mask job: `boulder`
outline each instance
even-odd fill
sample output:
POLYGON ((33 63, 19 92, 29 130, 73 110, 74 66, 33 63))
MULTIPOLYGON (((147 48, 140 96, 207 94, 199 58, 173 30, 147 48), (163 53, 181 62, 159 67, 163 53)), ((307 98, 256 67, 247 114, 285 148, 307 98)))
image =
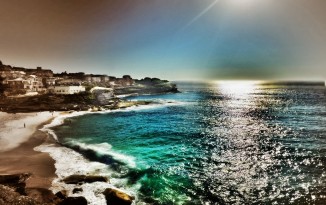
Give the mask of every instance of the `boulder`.
POLYGON ((115 189, 109 188, 107 188, 103 193, 105 196, 107 203, 107 205, 131 205, 133 200, 134 200, 134 197, 127 194, 121 191, 115 189))
POLYGON ((79 196, 81 197, 68 197, 58 204, 59 205, 87 205, 87 200, 83 197, 79 196))
POLYGON ((85 183, 102 182, 108 182, 108 181, 107 177, 99 176, 94 176, 78 175, 73 175, 69 176, 62 180, 67 184, 74 184, 85 183))
POLYGON ((2 184, 12 188, 14 188, 15 191, 23 195, 26 195, 25 190, 26 183, 24 182, 32 175, 29 173, 23 173, 19 174, 14 174, 4 175, 0 175, 0 184, 2 184))
POLYGON ((54 204, 58 204, 62 199, 57 196, 53 194, 53 192, 47 189, 43 188, 26 188, 25 191, 28 197, 29 197, 41 204, 48 204, 46 205, 54 204))
POLYGON ((72 192, 74 194, 80 192, 84 191, 83 190, 82 188, 74 188, 72 192))
POLYGON ((54 195, 61 199, 63 199, 67 198, 67 191, 65 190, 63 190, 58 192, 54 195))
POLYGON ((8 205, 12 204, 12 205, 16 204, 23 205, 39 205, 38 201, 37 203, 33 198, 27 196, 23 196, 18 193, 12 188, 2 185, 0 185, 0 204, 3 205, 8 205))
POLYGON ((20 174, 12 174, 4 175, 0 175, 0 184, 12 184, 23 183, 32 175, 29 173, 22 173, 20 174))
POLYGON ((107 105, 114 96, 113 90, 109 88, 103 88, 105 89, 95 90, 93 92, 94 97, 95 95, 96 104, 101 105, 107 105))

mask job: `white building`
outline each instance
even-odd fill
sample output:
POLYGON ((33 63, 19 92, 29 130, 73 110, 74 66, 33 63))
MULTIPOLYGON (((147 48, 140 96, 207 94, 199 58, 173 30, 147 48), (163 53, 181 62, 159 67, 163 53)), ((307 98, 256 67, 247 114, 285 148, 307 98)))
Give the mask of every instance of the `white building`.
POLYGON ((43 87, 42 79, 37 77, 36 75, 29 75, 26 79, 24 84, 24 88, 31 91, 40 91, 43 87))
POLYGON ((81 92, 85 92, 86 90, 84 86, 54 86, 52 92, 55 94, 62 94, 66 95, 79 93, 81 92))
POLYGON ((3 83, 8 84, 9 87, 13 89, 23 89, 27 91, 28 92, 36 92, 41 91, 43 90, 43 86, 42 79, 41 79, 34 75, 29 75, 28 77, 12 79, 13 80, 7 80, 3 83))
POLYGON ((48 77, 50 78, 46 78, 45 81, 47 86, 54 86, 56 84, 56 80, 58 80, 58 78, 54 77, 48 77))

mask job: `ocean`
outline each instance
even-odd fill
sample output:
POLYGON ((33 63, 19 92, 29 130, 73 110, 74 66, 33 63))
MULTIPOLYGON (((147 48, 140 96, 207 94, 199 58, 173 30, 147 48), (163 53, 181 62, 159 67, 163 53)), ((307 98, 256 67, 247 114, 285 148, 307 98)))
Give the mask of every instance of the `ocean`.
MULTIPOLYGON (((57 160, 56 167, 59 178, 72 173, 100 174, 109 176, 112 185, 136 196, 135 204, 160 204, 164 205, 185 204, 223 204, 326 204, 326 89, 324 85, 292 84, 265 84, 265 85, 241 82, 221 83, 196 83, 176 82, 181 93, 127 97, 126 100, 149 100, 155 102, 155 104, 96 114, 88 114, 72 117, 63 124, 52 128, 61 146, 43 146, 40 150, 50 152, 51 156, 57 160)), ((84 185, 84 193, 93 204, 104 203, 98 191, 103 184, 84 185)), ((64 186, 58 178, 54 183, 54 189, 60 190, 64 186)))

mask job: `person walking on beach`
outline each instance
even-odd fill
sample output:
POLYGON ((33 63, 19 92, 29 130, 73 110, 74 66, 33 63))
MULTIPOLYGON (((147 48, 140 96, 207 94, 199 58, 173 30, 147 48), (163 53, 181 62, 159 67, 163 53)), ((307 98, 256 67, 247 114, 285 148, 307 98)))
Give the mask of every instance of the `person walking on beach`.
POLYGON ((24 128, 26 128, 25 122, 24 124, 24 128))

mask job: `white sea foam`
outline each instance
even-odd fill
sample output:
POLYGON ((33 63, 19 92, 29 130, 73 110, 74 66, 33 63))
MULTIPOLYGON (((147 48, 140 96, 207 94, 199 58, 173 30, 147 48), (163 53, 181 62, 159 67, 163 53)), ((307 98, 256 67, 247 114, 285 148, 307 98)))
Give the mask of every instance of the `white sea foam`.
MULTIPOLYGON (((118 189, 113 185, 124 185, 123 180, 116 179, 112 179, 111 177, 113 173, 108 166, 102 163, 96 162, 92 162, 86 159, 80 154, 68 148, 59 146, 57 145, 52 144, 48 145, 41 145, 35 148, 36 151, 45 152, 49 153, 52 158, 56 161, 55 164, 57 178, 53 180, 51 190, 55 193, 62 190, 68 190, 68 196, 84 196, 90 204, 95 205, 105 205, 106 201, 104 195, 101 193, 107 188, 113 188, 118 189), (81 185, 67 184, 62 181, 65 177, 76 174, 79 175, 96 175, 108 177, 112 183, 101 182, 89 183, 85 183, 81 185), (72 192, 75 187, 83 188, 83 191, 78 193, 73 194, 72 192)), ((129 190, 122 190, 122 191, 131 195, 136 196, 136 192, 129 190)))
POLYGON ((41 131, 49 133, 55 140, 59 140, 58 139, 54 131, 51 129, 50 128, 63 124, 65 119, 68 118, 84 115, 90 112, 88 111, 82 111, 78 112, 74 112, 62 114, 53 119, 50 124, 44 125, 42 129, 40 129, 41 131))
POLYGON ((135 158, 131 156, 129 156, 119 153, 112 151, 112 146, 108 143, 91 144, 87 144, 82 142, 79 142, 74 140, 70 142, 72 145, 76 145, 82 149, 87 150, 92 150, 96 152, 97 154, 102 155, 108 155, 112 157, 116 160, 125 163, 128 167, 132 168, 136 168, 136 165, 135 158))
MULTIPOLYGON (((56 144, 44 144, 34 148, 34 150, 48 153, 55 161, 55 165, 57 178, 53 180, 51 190, 55 193, 62 190, 68 190, 68 196, 84 196, 91 205, 105 205, 106 201, 104 195, 101 193, 107 188, 117 188, 114 185, 121 187, 126 184, 125 179, 114 179, 110 177, 113 173, 107 165, 97 162, 92 162, 86 159, 80 154, 69 148, 60 146, 56 144), (86 183, 79 186, 84 191, 73 194, 72 191, 77 186, 72 184, 66 184, 61 180, 66 177, 74 174, 83 175, 95 175, 106 176, 110 179, 110 183, 100 182, 90 183, 86 183)), ((54 119, 51 123, 44 126, 41 130, 48 133, 53 136, 54 139, 58 140, 58 139, 55 133, 51 128, 62 124, 66 118, 69 118, 94 113, 87 111, 83 111, 81 112, 75 112, 60 115, 54 119)), ((136 191, 127 190, 121 190, 137 198, 136 191)), ((106 145, 100 145, 100 152, 112 147, 108 144, 106 145)), ((123 159, 123 155, 115 153, 116 157, 123 159)), ((92 145, 88 148, 95 148, 97 145, 92 145)), ((130 161, 131 165, 135 165, 134 161, 130 161)), ((109 154, 115 154, 110 152, 109 154)))

